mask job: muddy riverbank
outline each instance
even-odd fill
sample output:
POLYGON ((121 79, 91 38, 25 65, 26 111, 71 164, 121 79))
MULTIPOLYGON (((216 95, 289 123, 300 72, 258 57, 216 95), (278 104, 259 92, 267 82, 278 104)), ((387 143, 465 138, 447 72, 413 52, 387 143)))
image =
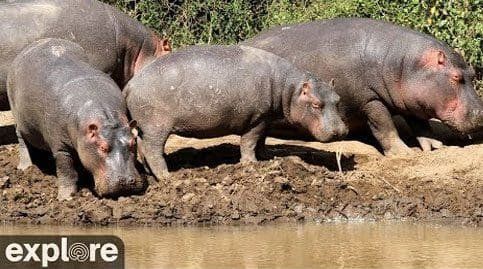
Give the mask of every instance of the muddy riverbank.
POLYGON ((43 168, 44 173, 35 166, 24 172, 15 169, 18 157, 16 145, 0 146, 0 221, 29 224, 106 225, 110 224, 159 226, 185 224, 258 224, 284 222, 347 220, 357 219, 372 220, 388 219, 433 220, 444 220, 478 226, 483 224, 483 145, 472 145, 464 147, 450 147, 430 153, 419 153, 414 156, 405 158, 388 158, 380 156, 374 149, 359 142, 341 142, 333 144, 307 143, 277 144, 279 140, 269 140, 270 159, 257 163, 241 165, 236 163, 239 155, 235 137, 207 140, 182 139, 175 136, 168 144, 168 164, 173 172, 169 179, 159 182, 150 179, 151 184, 143 195, 121 198, 117 200, 98 199, 85 187, 72 201, 58 202, 55 198, 57 194, 56 181, 47 161, 43 168), (334 148, 347 154, 342 159, 343 173, 338 172, 334 148))

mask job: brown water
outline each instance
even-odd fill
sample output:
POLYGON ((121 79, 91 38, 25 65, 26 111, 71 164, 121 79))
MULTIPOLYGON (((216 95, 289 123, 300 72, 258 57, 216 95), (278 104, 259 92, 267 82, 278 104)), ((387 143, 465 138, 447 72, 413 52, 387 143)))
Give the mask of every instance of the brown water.
POLYGON ((126 269, 165 268, 392 268, 483 268, 483 229, 429 224, 393 223, 339 223, 335 224, 319 224, 229 227, 187 228, 92 228, 39 226, 26 227, 6 225, 0 226, 0 234, 113 234, 122 238, 126 245, 126 269))

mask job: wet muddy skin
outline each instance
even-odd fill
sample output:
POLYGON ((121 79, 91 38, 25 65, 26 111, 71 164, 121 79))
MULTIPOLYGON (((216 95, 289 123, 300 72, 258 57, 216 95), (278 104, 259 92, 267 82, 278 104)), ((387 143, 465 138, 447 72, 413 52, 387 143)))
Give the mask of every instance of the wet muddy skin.
MULTIPOLYGON (((96 198, 89 189, 83 188, 71 201, 57 202, 57 181, 45 165, 41 165, 44 172, 33 166, 23 173, 15 168, 18 161, 16 145, 0 146, 0 212, 0 221, 13 223, 36 224, 103 225, 117 224, 122 226, 141 225, 155 226, 215 224, 255 224, 295 222, 323 222, 333 220, 380 220, 384 219, 443 220, 477 226, 481 226, 483 218, 483 145, 473 145, 462 148, 450 147, 429 153, 420 153, 408 158, 387 158, 375 155, 357 154, 342 158, 343 173, 338 172, 334 153, 302 146, 286 145, 269 145, 269 159, 256 163, 238 164, 239 150, 232 138, 216 139, 217 145, 203 141, 190 144, 190 140, 179 139, 168 145, 168 165, 171 172, 170 178, 157 182, 150 178, 150 185, 144 195, 122 197, 116 200, 96 198)), ((341 151, 357 151, 361 144, 349 141, 338 145, 341 151)))

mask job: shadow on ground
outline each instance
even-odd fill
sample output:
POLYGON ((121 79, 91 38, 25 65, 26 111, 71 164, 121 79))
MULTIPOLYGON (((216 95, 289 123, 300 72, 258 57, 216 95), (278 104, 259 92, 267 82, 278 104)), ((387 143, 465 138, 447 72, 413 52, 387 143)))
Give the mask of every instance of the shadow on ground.
MULTIPOLYGON (((170 154, 166 158, 170 171, 176 171, 185 168, 191 168, 208 167, 213 168, 223 164, 235 164, 239 162, 240 158, 240 148, 236 145, 224 143, 223 144, 202 149, 188 148, 181 149, 170 154)), ((288 145, 276 145, 272 146, 266 146, 267 150, 267 157, 261 160, 269 160, 275 157, 298 156, 307 163, 312 165, 323 166, 332 171, 339 171, 335 153, 313 149, 308 147, 288 145)), ((353 170, 355 165, 354 156, 346 157, 342 156, 341 162, 342 170, 346 171, 353 170)))

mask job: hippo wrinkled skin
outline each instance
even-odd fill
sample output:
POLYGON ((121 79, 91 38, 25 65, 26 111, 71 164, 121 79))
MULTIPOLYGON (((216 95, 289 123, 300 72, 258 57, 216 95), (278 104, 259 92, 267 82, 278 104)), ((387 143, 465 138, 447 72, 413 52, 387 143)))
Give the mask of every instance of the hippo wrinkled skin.
POLYGON ((0 2, 0 110, 8 110, 8 102, 6 94, 6 77, 10 66, 15 57, 26 46, 36 40, 47 38, 59 38, 69 40, 77 43, 85 49, 90 63, 95 67, 111 75, 121 89, 129 79, 144 66, 154 59, 167 53, 171 50, 169 44, 143 25, 115 8, 95 0, 16 0, 14 1, 0 2))
POLYGON ((77 188, 78 175, 75 166, 79 161, 94 177, 95 190, 99 196, 116 196, 139 192, 144 188, 145 183, 135 168, 135 136, 131 131, 126 114, 126 106, 120 89, 110 77, 89 65, 87 52, 74 42, 58 39, 44 39, 35 42, 25 48, 15 59, 9 72, 7 85, 10 103, 16 124, 16 130, 19 142, 19 150, 20 160, 18 168, 23 170, 32 165, 29 152, 33 148, 50 151, 55 158, 57 176, 59 180, 59 199, 69 199, 77 188))
POLYGON ((467 134, 481 130, 483 125, 483 103, 474 89, 473 81, 475 74, 474 70, 466 64, 462 56, 442 42, 430 36, 389 23, 375 20, 358 18, 341 18, 284 26, 268 30, 242 43, 266 50, 287 59, 300 69, 310 71, 318 78, 324 80, 335 78, 337 82, 335 90, 341 97, 341 113, 351 133, 367 124, 387 155, 412 153, 409 147, 400 139, 391 116, 397 114, 402 115, 413 129, 421 146, 425 151, 441 147, 443 143, 431 137, 428 119, 436 118, 460 132, 467 134))
POLYGON ((241 162, 256 161, 256 151, 260 151, 264 145, 266 124, 271 121, 284 118, 291 123, 307 130, 319 141, 327 141, 343 137, 348 132, 337 111, 338 96, 329 84, 319 81, 300 71, 287 61, 275 55, 262 50, 245 46, 194 46, 168 55, 156 60, 132 78, 123 91, 131 116, 138 122, 142 135, 141 150, 153 174, 159 178, 167 175, 166 162, 162 156, 167 138, 171 133, 189 137, 206 138, 235 134, 241 135, 241 162))

